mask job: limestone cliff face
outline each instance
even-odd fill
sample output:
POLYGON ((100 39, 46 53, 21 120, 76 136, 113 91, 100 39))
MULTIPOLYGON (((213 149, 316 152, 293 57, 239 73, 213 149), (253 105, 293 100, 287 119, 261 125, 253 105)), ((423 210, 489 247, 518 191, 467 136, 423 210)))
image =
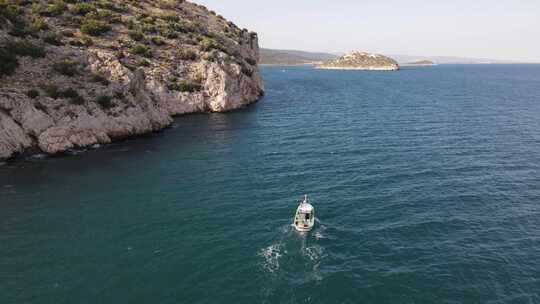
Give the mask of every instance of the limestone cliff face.
POLYGON ((202 6, 179 0, 131 1, 18 1, 2 0, 0 6, 0 159, 5 159, 26 151, 42 151, 46 153, 59 153, 70 149, 109 143, 117 139, 143 134, 164 128, 171 124, 175 115, 199 112, 222 112, 244 107, 259 99, 264 90, 257 63, 259 55, 258 39, 255 33, 240 29, 220 16, 202 6))
POLYGON ((394 59, 378 54, 373 54, 362 52, 352 52, 339 58, 325 62, 322 64, 317 66, 317 68, 322 69, 339 69, 362 70, 387 71, 392 71, 399 70, 399 65, 394 59))

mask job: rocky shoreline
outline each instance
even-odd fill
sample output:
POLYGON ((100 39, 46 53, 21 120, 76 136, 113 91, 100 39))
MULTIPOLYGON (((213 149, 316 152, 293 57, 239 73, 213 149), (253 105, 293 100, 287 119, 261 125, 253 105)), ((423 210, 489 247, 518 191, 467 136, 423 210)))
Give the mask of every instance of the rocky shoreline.
POLYGON ((121 1, 109 1, 102 6, 98 4, 85 6, 64 3, 63 10, 51 15, 52 6, 60 2, 39 1, 31 6, 0 6, 0 60, 3 64, 16 62, 15 69, 2 71, 0 90, 0 161, 33 152, 51 154, 100 145, 127 138, 154 132, 170 126, 175 116, 203 112, 224 112, 244 107, 258 100, 264 94, 264 86, 258 69, 259 47, 256 33, 239 29, 236 25, 202 6, 187 2, 125 3, 121 1), (104 33, 84 31, 85 25, 106 24, 101 18, 114 18, 104 33), (31 27, 38 19, 44 27, 22 37, 13 33, 31 27), (43 5, 44 13, 36 9, 37 3, 43 5), (51 35, 55 35, 55 43, 48 43, 51 35), (80 10, 88 11, 81 15, 80 10))

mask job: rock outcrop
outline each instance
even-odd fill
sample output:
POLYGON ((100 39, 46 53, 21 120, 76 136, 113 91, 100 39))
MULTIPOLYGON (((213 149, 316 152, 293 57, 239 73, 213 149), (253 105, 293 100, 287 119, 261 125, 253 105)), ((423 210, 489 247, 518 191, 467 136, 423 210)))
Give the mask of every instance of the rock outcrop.
POLYGON ((394 71, 399 70, 399 64, 394 59, 378 54, 373 54, 362 52, 352 52, 337 59, 328 61, 322 64, 317 66, 316 68, 321 69, 332 69, 355 70, 362 70, 385 71, 394 71))
POLYGON ((238 27, 203 6, 180 0, 128 1, 113 0, 79 1, 22 1, 0 0, 0 159, 5 159, 27 151, 42 151, 46 153, 59 153, 70 149, 109 143, 114 140, 156 131, 169 126, 176 115, 198 112, 223 112, 243 107, 258 100, 263 93, 264 89, 258 67, 259 50, 257 34, 238 27))

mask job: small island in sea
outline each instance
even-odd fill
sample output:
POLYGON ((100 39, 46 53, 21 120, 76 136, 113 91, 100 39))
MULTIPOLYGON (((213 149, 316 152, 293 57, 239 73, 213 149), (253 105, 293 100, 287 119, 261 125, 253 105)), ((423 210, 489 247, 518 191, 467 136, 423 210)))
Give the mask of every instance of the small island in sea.
POLYGON ((406 64, 406 65, 413 66, 431 66, 436 65, 436 63, 430 60, 418 60, 420 61, 411 62, 406 64))
POLYGON ((315 67, 318 69, 331 69, 354 70, 388 71, 394 71, 399 70, 399 65, 397 61, 389 57, 383 55, 354 51, 336 59, 327 61, 315 67))

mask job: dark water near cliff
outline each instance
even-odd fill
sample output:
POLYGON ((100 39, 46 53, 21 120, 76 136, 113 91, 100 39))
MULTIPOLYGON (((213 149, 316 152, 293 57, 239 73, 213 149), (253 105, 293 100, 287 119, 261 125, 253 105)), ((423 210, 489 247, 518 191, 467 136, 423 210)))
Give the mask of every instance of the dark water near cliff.
POLYGON ((131 140, 78 156, 27 160, 0 166, 0 303, 540 303, 540 65, 501 65, 493 66, 445 66, 405 69, 397 73, 317 71, 306 68, 263 68, 268 94, 260 104, 234 113, 181 117, 173 128, 152 137, 131 140), (301 236, 289 227, 298 198, 308 192, 315 204, 319 222, 313 232, 301 236))

